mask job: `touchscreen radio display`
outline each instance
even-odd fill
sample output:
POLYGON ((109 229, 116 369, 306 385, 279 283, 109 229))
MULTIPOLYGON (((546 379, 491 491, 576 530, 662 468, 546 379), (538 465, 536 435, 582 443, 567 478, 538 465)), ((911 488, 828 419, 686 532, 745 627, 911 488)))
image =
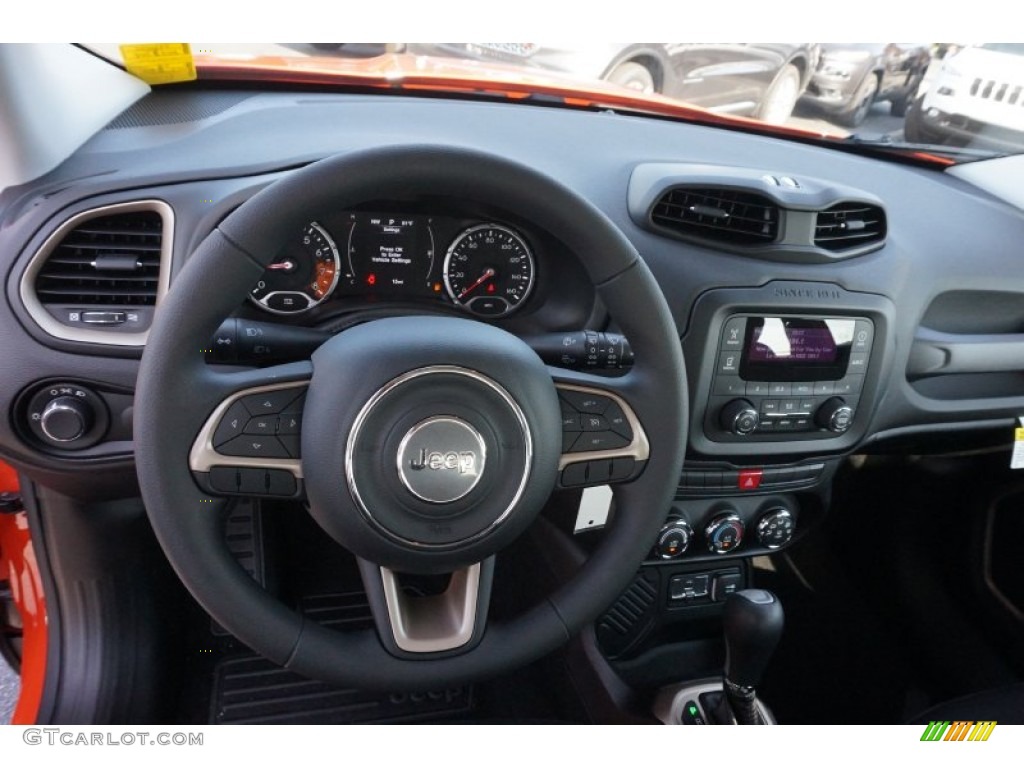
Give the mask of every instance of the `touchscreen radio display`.
POLYGON ((854 334, 855 321, 851 319, 829 318, 818 319, 804 318, 756 317, 748 319, 744 351, 741 363, 741 375, 744 379, 769 381, 788 380, 792 381, 836 379, 844 375, 854 334))

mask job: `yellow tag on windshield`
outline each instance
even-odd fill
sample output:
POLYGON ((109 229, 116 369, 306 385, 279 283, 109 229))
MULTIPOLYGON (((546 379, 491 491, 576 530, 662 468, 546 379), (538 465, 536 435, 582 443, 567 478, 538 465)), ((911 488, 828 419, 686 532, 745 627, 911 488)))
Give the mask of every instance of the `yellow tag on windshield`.
POLYGON ((150 85, 154 85, 195 80, 197 75, 189 43, 158 43, 156 44, 139 44, 121 45, 120 49, 127 71, 150 85))

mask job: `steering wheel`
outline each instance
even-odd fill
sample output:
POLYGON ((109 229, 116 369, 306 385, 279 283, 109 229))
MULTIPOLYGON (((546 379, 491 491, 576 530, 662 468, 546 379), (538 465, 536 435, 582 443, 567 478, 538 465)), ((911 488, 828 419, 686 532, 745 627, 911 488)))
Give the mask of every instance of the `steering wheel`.
POLYGON ((557 648, 599 615, 629 583, 664 519, 677 484, 686 442, 687 408, 686 377, 677 333, 661 290, 628 240, 603 213, 563 184, 516 162, 464 148, 402 145, 334 156, 293 172, 250 198, 200 244, 160 306, 143 355, 135 401, 135 450, 143 498, 156 536, 182 582, 209 614, 245 644, 276 663, 309 677, 363 689, 416 690, 484 678, 522 666, 557 648), (582 261, 598 295, 632 345, 636 363, 626 375, 613 378, 546 366, 522 340, 493 326, 468 319, 424 316, 378 319, 339 333, 321 346, 309 361, 229 373, 206 365, 202 351, 221 322, 237 308, 277 253, 313 218, 368 202, 426 194, 487 201, 558 236, 582 261), (223 542, 225 495, 276 493, 306 499, 310 513, 329 535, 357 557, 376 628, 341 632, 321 626, 267 593, 239 566, 223 542), (487 617, 494 558, 532 522, 558 485, 603 485, 612 482, 616 508, 599 546, 569 581, 521 614, 502 623, 487 617), (253 414, 285 412, 302 429, 292 443, 301 448, 299 458, 224 455, 214 436, 240 402, 253 414), (607 449, 600 441, 563 452, 562 414, 573 408, 619 422, 629 443, 607 449), (451 574, 442 593, 416 597, 402 587, 403 574, 451 574))

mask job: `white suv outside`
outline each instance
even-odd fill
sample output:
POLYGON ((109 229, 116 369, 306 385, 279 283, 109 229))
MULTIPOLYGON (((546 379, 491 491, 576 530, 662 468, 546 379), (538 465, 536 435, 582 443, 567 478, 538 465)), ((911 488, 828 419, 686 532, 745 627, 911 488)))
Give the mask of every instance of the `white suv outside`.
POLYGON ((965 48, 945 59, 927 91, 917 99, 906 117, 905 138, 911 142, 954 145, 1017 151, 1024 145, 1024 43, 987 43, 965 48))

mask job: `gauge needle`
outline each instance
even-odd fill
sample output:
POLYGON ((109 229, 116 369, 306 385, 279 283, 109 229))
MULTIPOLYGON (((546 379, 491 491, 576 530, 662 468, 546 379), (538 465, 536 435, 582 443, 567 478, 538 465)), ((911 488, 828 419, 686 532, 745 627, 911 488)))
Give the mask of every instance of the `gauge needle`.
POLYGON ((290 271, 295 267, 295 263, 289 260, 284 260, 284 261, 273 263, 267 266, 267 270, 275 270, 290 271))
POLYGON ((495 269, 488 267, 478 279, 460 293, 458 297, 461 300, 470 293, 496 274, 495 269))

